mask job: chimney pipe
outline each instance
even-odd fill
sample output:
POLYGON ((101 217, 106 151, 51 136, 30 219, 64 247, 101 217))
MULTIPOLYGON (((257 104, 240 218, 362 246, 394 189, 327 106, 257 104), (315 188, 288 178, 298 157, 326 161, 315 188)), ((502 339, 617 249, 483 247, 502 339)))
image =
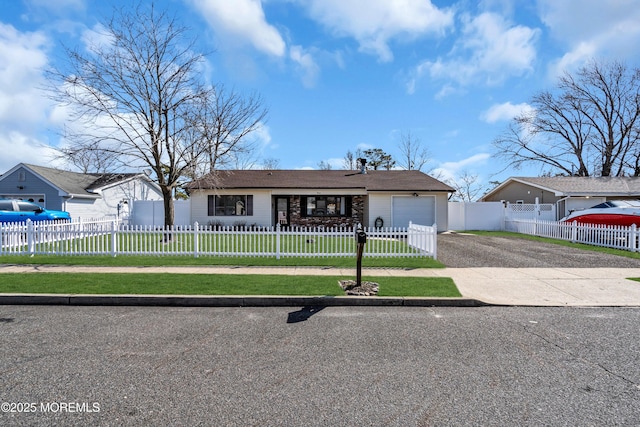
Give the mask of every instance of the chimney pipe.
POLYGON ((362 174, 366 174, 366 159, 362 158, 359 159, 361 164, 360 173, 362 174))

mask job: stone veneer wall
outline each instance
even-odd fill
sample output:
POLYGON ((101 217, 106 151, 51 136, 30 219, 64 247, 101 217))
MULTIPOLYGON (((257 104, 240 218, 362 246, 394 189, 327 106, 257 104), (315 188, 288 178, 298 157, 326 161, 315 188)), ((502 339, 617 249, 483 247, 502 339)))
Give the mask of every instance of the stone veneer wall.
POLYGON ((289 196, 290 208, 290 221, 291 225, 298 226, 315 227, 319 226, 332 227, 341 226, 354 227, 359 223, 363 223, 366 196, 351 196, 352 202, 352 215, 349 217, 331 216, 319 217, 301 217, 301 195, 289 196))

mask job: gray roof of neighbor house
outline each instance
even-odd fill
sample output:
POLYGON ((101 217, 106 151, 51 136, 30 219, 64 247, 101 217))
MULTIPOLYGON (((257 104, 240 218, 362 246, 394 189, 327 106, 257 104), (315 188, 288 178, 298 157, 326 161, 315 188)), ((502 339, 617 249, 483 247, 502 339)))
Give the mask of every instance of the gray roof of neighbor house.
POLYGON ((58 169, 28 164, 22 163, 17 166, 23 166, 38 175, 52 185, 70 195, 82 197, 95 198, 100 197, 95 191, 105 187, 137 176, 142 174, 136 173, 81 173, 66 171, 58 169))
POLYGON ((640 177, 564 177, 514 177, 510 178, 497 188, 501 188, 511 181, 515 181, 535 186, 548 191, 555 192, 557 196, 590 196, 594 195, 613 196, 640 196, 640 177))
POLYGON ((210 189, 214 188, 237 189, 361 189, 369 191, 428 191, 451 192, 455 191, 452 187, 422 172, 415 170, 410 171, 402 170, 381 170, 367 171, 366 175, 358 171, 336 170, 230 170, 228 171, 221 171, 190 183, 186 188, 193 189, 210 189))

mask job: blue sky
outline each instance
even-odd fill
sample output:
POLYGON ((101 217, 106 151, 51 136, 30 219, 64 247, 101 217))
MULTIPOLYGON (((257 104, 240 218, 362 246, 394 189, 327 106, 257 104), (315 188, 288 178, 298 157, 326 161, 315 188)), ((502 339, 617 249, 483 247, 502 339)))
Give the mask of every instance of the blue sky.
MULTIPOLYGON (((513 116, 528 107, 527 102, 538 90, 551 89, 562 70, 574 70, 590 59, 618 59, 636 67, 640 51, 640 0, 489 0, 483 1, 375 0, 158 0, 155 5, 173 12, 195 35, 202 51, 213 51, 206 65, 207 79, 246 93, 259 92, 269 109, 269 117, 258 135, 257 161, 273 157, 283 169, 316 168, 321 160, 340 170, 346 152, 376 147, 398 157, 400 136, 409 133, 430 151, 432 161, 423 170, 443 179, 455 179, 465 172, 476 175, 481 186, 515 175, 535 176, 542 172, 538 167, 507 171, 493 156, 492 143, 513 116)), ((60 61, 60 45, 80 46, 102 20, 111 16, 113 6, 130 5, 131 1, 61 0, 0 0, 0 174, 21 162, 45 165, 52 164, 48 147, 64 143, 57 132, 69 119, 42 93, 43 69, 60 61)))

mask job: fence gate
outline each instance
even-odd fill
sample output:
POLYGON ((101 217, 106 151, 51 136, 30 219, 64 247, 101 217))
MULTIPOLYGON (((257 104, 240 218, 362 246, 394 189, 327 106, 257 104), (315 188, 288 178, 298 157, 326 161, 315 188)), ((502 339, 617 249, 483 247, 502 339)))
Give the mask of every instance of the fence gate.
POLYGON ((555 206, 554 204, 514 204, 508 203, 505 209, 505 220, 530 220, 553 221, 557 220, 555 206))

